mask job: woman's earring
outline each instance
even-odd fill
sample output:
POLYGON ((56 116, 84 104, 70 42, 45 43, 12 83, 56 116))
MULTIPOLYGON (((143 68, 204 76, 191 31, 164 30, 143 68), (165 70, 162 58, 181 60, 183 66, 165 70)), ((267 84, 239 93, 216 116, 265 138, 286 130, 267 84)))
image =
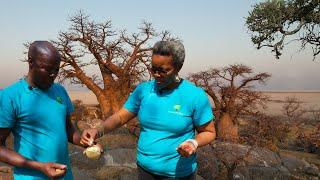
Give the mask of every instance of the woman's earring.
POLYGON ((177 75, 175 77, 175 81, 178 82, 180 82, 181 78, 177 75))

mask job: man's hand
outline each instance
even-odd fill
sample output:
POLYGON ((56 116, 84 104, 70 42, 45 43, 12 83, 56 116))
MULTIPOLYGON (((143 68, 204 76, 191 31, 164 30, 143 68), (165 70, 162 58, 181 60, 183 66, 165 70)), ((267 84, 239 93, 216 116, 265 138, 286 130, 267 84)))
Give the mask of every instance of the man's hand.
POLYGON ((184 141, 183 143, 178 146, 177 150, 180 155, 184 157, 188 157, 192 155, 192 154, 196 152, 197 147, 192 143, 188 141, 184 141))
POLYGON ((94 141, 97 137, 98 131, 97 129, 87 129, 83 131, 82 136, 81 134, 80 144, 86 147, 94 145, 94 141))
POLYGON ((52 178, 57 178, 62 177, 66 174, 67 170, 67 166, 65 165, 54 163, 48 162, 50 163, 42 163, 41 167, 41 171, 47 176, 51 179, 52 178))

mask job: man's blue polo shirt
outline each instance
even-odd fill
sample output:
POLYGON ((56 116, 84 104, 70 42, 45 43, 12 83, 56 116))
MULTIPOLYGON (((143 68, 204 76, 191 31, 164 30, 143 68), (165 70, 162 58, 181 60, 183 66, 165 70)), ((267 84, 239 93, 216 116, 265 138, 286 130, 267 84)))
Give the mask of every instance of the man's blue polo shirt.
MULTIPOLYGON (((73 106, 67 93, 61 85, 57 84, 53 84, 48 90, 44 91, 36 88, 30 89, 28 88, 28 84, 25 80, 21 80, 16 83, 0 91, 0 128, 11 128, 14 138, 14 148, 16 152, 29 159, 42 162, 54 162, 67 165, 68 170, 64 179, 73 179, 70 164, 68 153, 68 141, 66 127, 66 116, 70 114, 73 110, 73 106)), ((14 170, 14 179, 48 179, 45 175, 38 171, 16 167, 14 170)))
POLYGON ((182 81, 177 88, 160 94, 157 89, 155 81, 153 80, 140 84, 129 97, 123 108, 138 115, 141 128, 137 152, 137 163, 144 169, 152 173, 164 176, 175 177, 181 177, 189 175, 196 170, 196 156, 194 155, 188 158, 181 157, 176 150, 179 145, 186 140, 191 138, 195 138, 195 127, 209 123, 214 118, 208 98, 207 94, 200 88, 186 80, 182 81))

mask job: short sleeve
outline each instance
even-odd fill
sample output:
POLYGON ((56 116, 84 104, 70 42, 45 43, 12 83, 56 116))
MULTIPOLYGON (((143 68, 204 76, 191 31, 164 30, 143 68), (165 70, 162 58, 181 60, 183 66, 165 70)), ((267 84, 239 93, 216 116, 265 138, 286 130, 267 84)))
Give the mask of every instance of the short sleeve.
POLYGON ((70 115, 74 110, 74 108, 71 100, 67 92, 63 86, 59 85, 62 90, 63 95, 64 99, 64 103, 67 109, 66 108, 67 112, 67 115, 70 115))
POLYGON ((214 116, 212 112, 211 106, 207 95, 202 89, 201 92, 202 93, 199 93, 196 100, 195 99, 193 118, 195 126, 201 126, 211 121, 212 120, 214 120, 214 116))
POLYGON ((143 84, 139 84, 136 88, 129 96, 127 100, 124 105, 124 108, 133 113, 138 114, 140 107, 141 101, 142 85, 143 84))
POLYGON ((16 120, 14 98, 13 100, 10 95, 5 90, 1 90, 3 91, 0 91, 0 128, 12 128, 14 125, 16 120))

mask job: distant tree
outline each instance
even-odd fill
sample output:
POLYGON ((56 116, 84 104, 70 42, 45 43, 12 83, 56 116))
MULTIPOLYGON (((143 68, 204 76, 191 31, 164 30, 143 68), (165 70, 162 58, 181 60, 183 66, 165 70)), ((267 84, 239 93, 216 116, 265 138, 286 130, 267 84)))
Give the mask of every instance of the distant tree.
POLYGON ((297 98, 298 97, 292 96, 288 96, 287 98, 286 96, 284 103, 282 107, 282 110, 284 114, 287 118, 289 122, 294 123, 295 123, 298 125, 303 122, 307 120, 303 119, 302 120, 302 116, 308 111, 305 109, 303 109, 302 101, 297 98))
POLYGON ((256 45, 259 50, 262 47, 268 47, 272 48, 272 52, 274 52, 277 59, 281 56, 284 46, 288 43, 294 42, 293 40, 301 42, 301 50, 305 49, 308 46, 312 47, 314 60, 320 52, 320 0, 267 0, 267 1, 255 4, 246 20, 246 24, 249 30, 252 34, 251 40, 256 45))
POLYGON ((245 115, 254 114, 258 112, 258 106, 266 107, 264 104, 268 98, 260 92, 253 90, 253 83, 265 83, 271 75, 267 73, 262 73, 254 74, 252 68, 241 64, 235 64, 220 69, 212 68, 206 71, 190 74, 187 78, 197 85, 203 88, 212 99, 214 103, 215 107, 214 109, 217 121, 217 130, 219 138, 229 140, 237 140, 239 136, 237 125, 238 116, 245 115))
POLYGON ((151 50, 154 40, 159 40, 169 38, 170 34, 166 31, 158 33, 153 29, 151 23, 143 22, 139 28, 140 32, 129 35, 125 30, 114 30, 110 21, 100 23, 96 23, 80 10, 78 13, 70 18, 71 25, 68 31, 59 33, 58 40, 54 42, 62 55, 62 61, 59 75, 59 79, 62 81, 69 79, 71 83, 83 85, 93 92, 96 96, 102 111, 102 115, 106 116, 119 109, 130 92, 138 82, 145 78, 150 78, 150 73, 148 73, 149 65, 151 54, 151 50))

